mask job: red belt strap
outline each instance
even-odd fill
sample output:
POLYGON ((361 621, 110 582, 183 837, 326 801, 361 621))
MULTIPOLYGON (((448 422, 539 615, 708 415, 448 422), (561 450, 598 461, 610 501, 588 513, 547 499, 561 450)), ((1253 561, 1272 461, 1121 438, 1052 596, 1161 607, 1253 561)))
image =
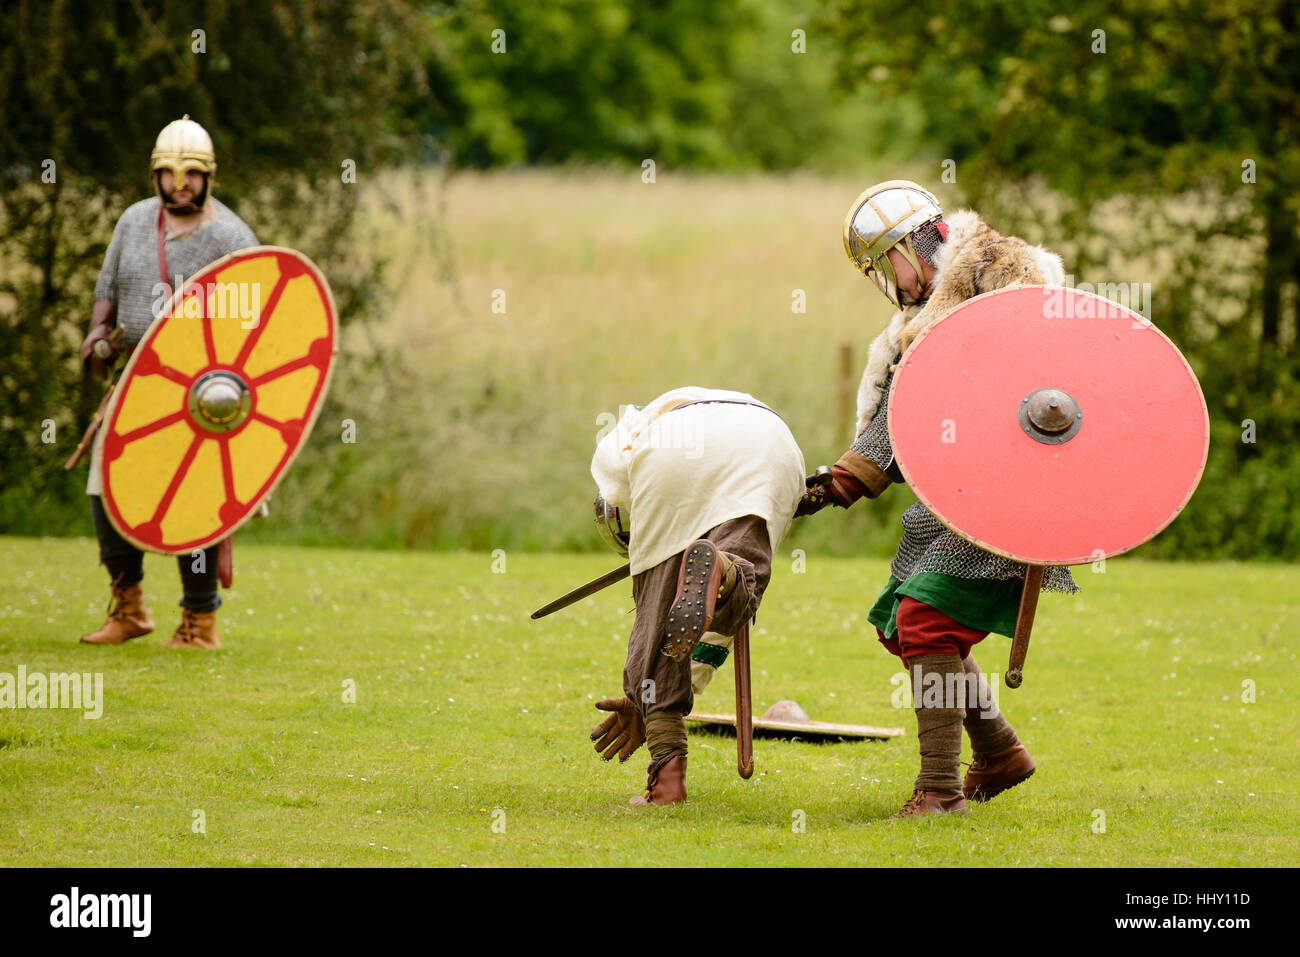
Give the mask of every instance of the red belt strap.
POLYGON ((160 207, 156 225, 158 262, 163 285, 171 292, 170 281, 165 253, 165 209, 160 200, 160 207))

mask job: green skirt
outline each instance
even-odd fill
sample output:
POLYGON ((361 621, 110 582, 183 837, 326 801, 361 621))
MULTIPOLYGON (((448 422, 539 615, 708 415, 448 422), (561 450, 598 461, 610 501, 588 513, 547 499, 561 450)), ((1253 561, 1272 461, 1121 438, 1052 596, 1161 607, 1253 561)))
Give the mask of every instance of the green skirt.
POLYGON ((973 579, 928 572, 915 574, 903 583, 891 576, 868 614, 869 621, 889 639, 897 637, 896 613, 904 595, 933 607, 968 628, 1012 636, 1018 612, 1023 583, 1020 579, 973 579))

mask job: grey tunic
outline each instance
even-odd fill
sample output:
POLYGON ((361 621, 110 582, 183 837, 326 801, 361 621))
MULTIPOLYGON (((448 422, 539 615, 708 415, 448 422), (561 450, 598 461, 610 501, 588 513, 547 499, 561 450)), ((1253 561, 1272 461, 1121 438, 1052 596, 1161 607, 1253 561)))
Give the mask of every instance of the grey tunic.
MULTIPOLYGON (((914 575, 925 572, 980 579, 1023 579, 1026 565, 984 550, 949 530, 922 503, 916 502, 905 511, 901 519, 904 531, 891 566, 891 575, 902 583, 914 575)), ((894 465, 894 456, 887 426, 887 416, 892 373, 884 385, 882 402, 866 429, 855 440, 852 449, 872 462, 883 471, 890 472, 894 465)), ((1079 590, 1067 566, 1048 566, 1044 576, 1043 590, 1072 593, 1079 590)))
MULTIPOLYGON (((95 288, 94 297, 113 303, 117 307, 116 322, 123 331, 123 342, 129 346, 137 345, 170 298, 170 291, 163 286, 157 251, 156 227, 161 201, 156 196, 135 203, 126 210, 117 222, 95 288)), ((216 210, 216 218, 186 235, 165 241, 165 252, 172 290, 178 288, 209 264, 233 252, 259 244, 251 228, 231 210, 213 196, 206 201, 216 210)), ((93 446, 87 495, 101 495, 103 490, 99 479, 102 429, 93 446)))
MULTIPOLYGON (((156 225, 161 201, 155 196, 136 203, 127 209, 116 224, 95 289, 95 298, 109 301, 117 307, 117 323, 123 330, 125 344, 133 346, 138 343, 169 298, 162 283, 157 251, 156 225)), ((214 261, 233 252, 258 245, 256 236, 243 220, 213 196, 206 201, 216 209, 217 218, 182 237, 165 241, 165 252, 172 289, 179 288, 178 276, 187 280, 214 261)))

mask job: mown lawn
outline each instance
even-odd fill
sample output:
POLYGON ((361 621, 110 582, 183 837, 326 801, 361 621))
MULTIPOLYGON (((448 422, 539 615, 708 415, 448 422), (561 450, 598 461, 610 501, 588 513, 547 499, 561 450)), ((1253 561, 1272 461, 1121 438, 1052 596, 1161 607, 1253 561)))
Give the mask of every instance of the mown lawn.
MULTIPOLYGON (((0 710, 0 865, 851 865, 1244 866, 1300 864, 1299 569, 1280 565, 1170 565, 1113 559, 1101 575, 1078 569, 1083 594, 1043 600, 1023 688, 1002 691, 1002 706, 1040 763, 1034 779, 960 819, 883 823, 909 794, 917 763, 910 711, 890 706, 897 664, 870 636, 864 612, 886 572, 886 562, 807 556, 803 574, 781 558, 753 637, 756 709, 793 697, 816 719, 903 727, 909 736, 884 742, 824 745, 758 740, 754 779, 737 778, 732 739, 693 733, 687 806, 634 811, 625 802, 644 782, 644 751, 623 766, 602 764, 587 743, 595 699, 618 693, 631 596, 625 583, 538 623, 526 616, 541 603, 613 565, 597 555, 384 552, 240 546, 235 583, 219 616, 225 650, 210 655, 161 648, 177 619, 178 580, 172 559, 148 558, 146 586, 158 633, 117 648, 80 647, 76 637, 101 621, 107 583, 90 540, 0 538, 0 673, 89 671, 103 674, 103 716, 95 721, 71 710, 0 710)), ((731 710, 729 666, 698 703, 702 710, 731 710)), ((1002 671, 1009 642, 994 636, 980 648, 985 671, 1002 671)))

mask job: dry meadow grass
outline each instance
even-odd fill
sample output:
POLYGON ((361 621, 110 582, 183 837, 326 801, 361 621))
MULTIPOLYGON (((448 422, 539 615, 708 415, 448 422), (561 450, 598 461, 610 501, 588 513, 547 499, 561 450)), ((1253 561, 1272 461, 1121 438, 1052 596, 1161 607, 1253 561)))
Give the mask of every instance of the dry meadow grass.
MULTIPOLYGON (((853 394, 867 345, 889 316, 888 303, 846 262, 841 239, 842 217, 870 176, 698 176, 659 170, 656 183, 643 183, 639 169, 461 172, 445 181, 438 171, 396 174, 369 194, 366 217, 374 253, 387 258, 390 301, 382 316, 349 329, 333 398, 336 412, 357 422, 356 449, 325 451, 326 462, 297 470, 280 516, 286 530, 325 510, 353 543, 465 547, 590 547, 596 543, 582 517, 593 493, 588 467, 601 415, 687 384, 748 391, 779 410, 802 445, 809 466, 834 460, 853 438, 839 410, 841 346, 854 350, 848 391, 853 394), (361 358, 378 350, 389 356, 381 371, 366 367, 361 358)), ((905 494, 888 510, 849 519, 859 536, 885 532, 905 494)))

